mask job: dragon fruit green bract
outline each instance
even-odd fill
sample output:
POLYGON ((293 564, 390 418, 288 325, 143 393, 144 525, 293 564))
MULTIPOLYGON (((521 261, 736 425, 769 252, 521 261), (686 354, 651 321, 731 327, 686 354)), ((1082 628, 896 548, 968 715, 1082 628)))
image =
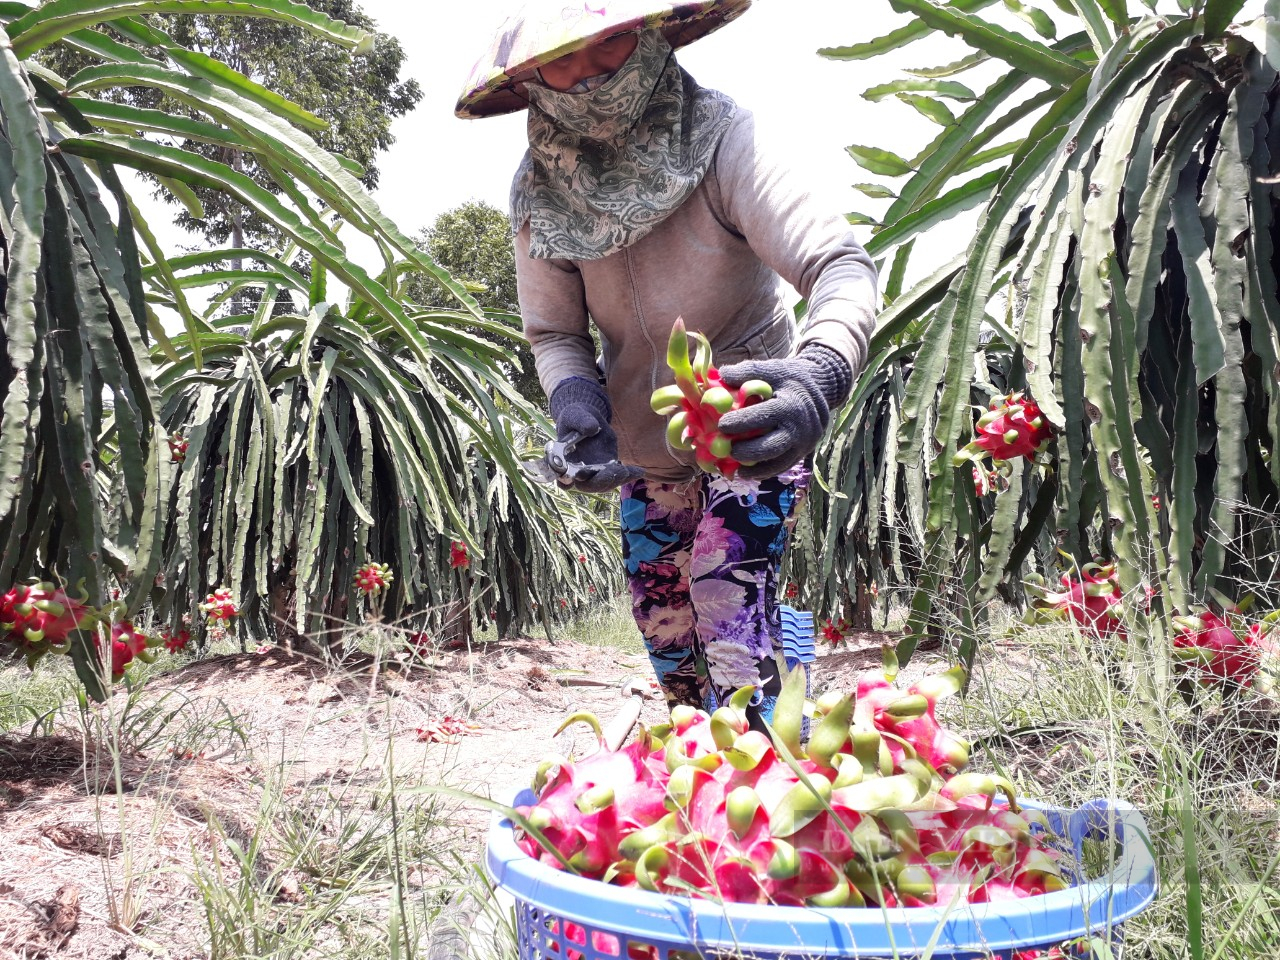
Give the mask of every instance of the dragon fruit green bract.
POLYGON ((354 586, 357 591, 366 596, 374 596, 386 590, 394 578, 394 574, 389 564, 381 564, 371 561, 360 567, 354 575, 354 586))
MULTIPOLYGON (((576 763, 556 757, 543 762, 533 783, 539 802, 516 811, 530 829, 517 836, 522 849, 545 864, 622 886, 739 902, 801 906, 921 905, 948 902, 958 889, 968 902, 992 902, 1030 896, 1066 887, 1053 850, 1044 844, 1043 822, 1021 815, 1010 784, 1002 778, 964 772, 968 748, 933 718, 935 701, 958 689, 965 676, 959 669, 925 679, 903 692, 879 677, 862 677, 857 697, 832 692, 806 707, 802 669, 788 675, 774 713, 773 740, 748 726, 745 710, 753 689, 743 688, 713 714, 677 705, 668 723, 646 731, 620 751, 601 751, 576 763), (813 714, 813 731, 806 753, 800 745, 805 710, 813 714), (992 804, 997 792, 1008 796, 1008 806, 992 804)), ((574 715, 565 724, 584 719, 600 730, 593 716, 574 715)))
MULTIPOLYGON (((708 473, 718 473, 732 480, 741 464, 730 456, 733 441, 719 431, 718 424, 724 414, 772 397, 772 387, 763 380, 749 380, 734 391, 727 388, 713 364, 710 342, 700 333, 687 334, 683 318, 677 318, 672 327, 668 345, 667 363, 675 375, 675 384, 655 390, 650 400, 653 411, 662 416, 670 415, 667 430, 667 441, 673 448, 694 451, 699 468, 708 473), (689 341, 691 337, 699 344, 696 355, 690 360, 689 341)), ((754 434, 743 434, 738 438, 745 439, 754 434)))

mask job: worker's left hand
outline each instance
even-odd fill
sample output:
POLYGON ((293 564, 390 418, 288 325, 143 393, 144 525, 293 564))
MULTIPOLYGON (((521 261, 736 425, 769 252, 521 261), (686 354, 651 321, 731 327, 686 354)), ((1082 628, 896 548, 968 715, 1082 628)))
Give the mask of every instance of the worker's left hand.
POLYGON ((727 387, 733 389, 752 379, 764 380, 774 388, 770 399, 726 413, 719 421, 719 430, 733 441, 735 435, 756 434, 733 442, 731 456, 743 464, 737 474, 750 480, 775 476, 813 453, 829 423, 831 410, 846 399, 852 386, 852 369, 840 355, 822 345, 810 344, 793 358, 741 362, 719 369, 727 387))

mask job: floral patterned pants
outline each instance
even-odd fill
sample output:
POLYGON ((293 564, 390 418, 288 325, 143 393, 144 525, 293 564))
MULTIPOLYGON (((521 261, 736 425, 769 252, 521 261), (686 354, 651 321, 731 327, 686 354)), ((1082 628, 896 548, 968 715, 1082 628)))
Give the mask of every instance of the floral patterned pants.
POLYGON ((680 703, 711 710, 742 686, 757 687, 749 717, 756 728, 769 719, 782 683, 777 658, 782 636, 776 595, 779 568, 798 507, 807 488, 810 472, 802 463, 775 478, 757 481, 733 480, 705 475, 683 484, 666 484, 639 480, 622 487, 621 516, 624 560, 632 593, 634 615, 668 705, 680 703))

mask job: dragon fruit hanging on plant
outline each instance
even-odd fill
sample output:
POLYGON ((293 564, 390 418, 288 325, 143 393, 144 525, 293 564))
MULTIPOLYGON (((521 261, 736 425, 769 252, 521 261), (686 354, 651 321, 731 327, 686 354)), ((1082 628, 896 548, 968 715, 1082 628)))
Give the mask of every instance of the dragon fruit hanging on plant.
POLYGON ((370 561, 358 568, 354 576, 354 588, 364 596, 371 597, 380 594, 389 587, 394 578, 394 573, 389 564, 370 561))
POLYGON ((1053 437, 1053 430, 1035 401, 1016 391, 1002 397, 994 398, 976 424, 976 437, 953 456, 953 465, 959 467, 972 461, 975 487, 979 495, 1003 488, 1012 474, 1011 460, 1032 458, 1046 448, 1053 437), (992 462, 991 468, 984 466, 988 456, 992 462))
MULTIPOLYGON (((672 327, 668 345, 667 362, 675 377, 675 384, 659 388, 651 396, 651 409, 660 416, 668 416, 667 439, 670 446, 678 450, 693 451, 699 468, 708 473, 718 473, 732 480, 741 464, 731 456, 732 440, 719 431, 719 421, 724 414, 769 399, 773 388, 764 380, 748 380, 735 391, 726 387, 718 371, 712 364, 712 350, 709 340, 699 332, 688 334, 683 318, 677 318, 672 327), (691 361, 689 339, 697 342, 697 350, 691 361)), ((736 435, 738 439, 747 439, 758 434, 747 433, 736 435)))
POLYGON ((155 656, 154 648, 165 643, 159 636, 150 637, 138 630, 130 620, 121 620, 111 624, 109 638, 104 642, 100 639, 99 643, 104 659, 109 653, 111 674, 114 680, 119 680, 124 676, 126 669, 135 659, 147 663, 154 662, 155 656))
POLYGON ((190 444, 189 440, 180 435, 175 434, 169 438, 168 443, 171 453, 171 461, 178 463, 185 462, 190 444))
POLYGON ((99 611, 88 604, 88 594, 81 588, 81 598, 73 598, 61 587, 49 582, 14 585, 0 597, 0 643, 9 642, 25 655, 31 664, 50 651, 67 652, 70 636, 74 631, 91 629, 98 621, 99 611))
POLYGON ((203 603, 198 604, 198 608, 205 616, 209 626, 226 626, 234 617, 239 616, 240 611, 231 589, 224 586, 216 589, 209 595, 203 603))

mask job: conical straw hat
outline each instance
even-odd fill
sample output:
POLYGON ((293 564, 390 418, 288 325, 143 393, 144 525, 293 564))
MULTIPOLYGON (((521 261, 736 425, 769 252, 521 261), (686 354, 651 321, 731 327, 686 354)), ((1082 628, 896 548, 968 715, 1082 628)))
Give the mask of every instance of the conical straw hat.
POLYGON ((455 108, 457 116, 468 119, 496 115, 523 109, 528 105, 521 86, 536 68, 609 36, 646 29, 660 28, 674 49, 699 39, 740 15, 750 6, 751 0, 687 0, 665 3, 660 0, 533 0, 501 25, 489 50, 476 63, 455 108))

